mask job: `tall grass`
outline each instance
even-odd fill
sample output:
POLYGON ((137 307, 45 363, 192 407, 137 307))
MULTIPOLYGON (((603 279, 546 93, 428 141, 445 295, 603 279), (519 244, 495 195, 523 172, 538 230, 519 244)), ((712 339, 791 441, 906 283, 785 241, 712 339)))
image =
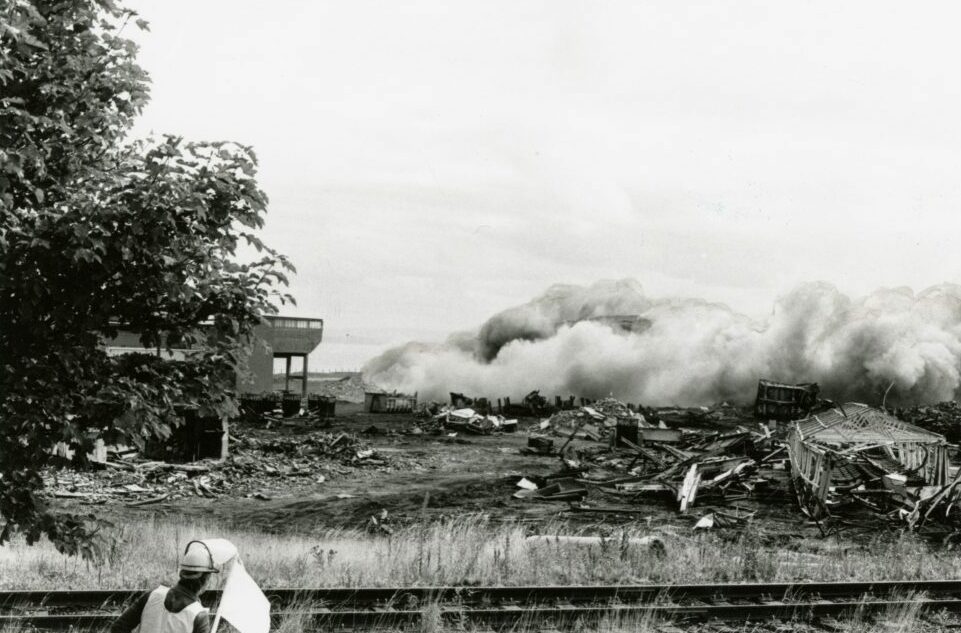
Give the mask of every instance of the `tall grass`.
MULTIPOLYGON (((640 530, 628 530, 598 546, 571 547, 552 542, 528 545, 523 525, 492 525, 480 516, 469 517, 399 530, 389 537, 375 537, 353 531, 334 531, 317 535, 271 535, 203 523, 181 524, 157 521, 136 523, 116 530, 114 544, 104 564, 96 565, 58 554, 48 542, 29 547, 19 540, 0 548, 0 589, 50 588, 148 588, 161 581, 174 581, 177 560, 185 544, 194 538, 225 537, 237 545, 251 574, 265 587, 289 587, 484 584, 496 585, 604 583, 678 583, 750 581, 910 579, 955 577, 961 570, 961 564, 951 552, 938 551, 909 536, 882 538, 863 548, 844 547, 833 541, 799 541, 790 552, 766 545, 750 532, 732 543, 714 534, 665 534, 666 551, 661 553, 632 545, 628 539, 642 535, 640 530)), ((908 604, 871 618, 857 614, 837 625, 850 633, 898 633, 940 629, 919 616, 917 604, 908 604)), ((584 633, 656 632, 684 627, 636 614, 608 616, 572 629, 584 633)), ((445 623, 438 604, 395 605, 424 611, 415 633, 450 633, 474 630, 470 625, 445 623)), ((275 630, 279 633, 307 633, 313 629, 307 613, 291 608, 275 630)), ((770 623, 725 630, 762 631, 781 630, 816 631, 799 622, 775 630, 770 623)), ((515 633, 534 633, 543 629, 533 620, 512 629, 515 633)), ((27 633, 15 626, 5 626, 0 633, 27 633)), ((556 525, 551 533, 573 533, 569 527, 556 525)))
MULTIPOLYGON (((185 544, 194 538, 223 537, 237 544, 248 570, 263 587, 479 585, 673 583, 910 579, 952 578, 961 574, 961 558, 948 551, 938 550, 911 536, 881 537, 866 546, 846 547, 829 540, 798 540, 789 551, 764 543, 749 532, 733 542, 712 534, 663 534, 667 550, 662 553, 630 544, 627 539, 651 533, 645 528, 629 529, 601 545, 586 547, 553 543, 527 544, 524 525, 490 523, 477 515, 399 530, 387 538, 350 531, 334 531, 313 535, 273 535, 209 524, 147 521, 118 528, 105 562, 97 565, 59 554, 48 542, 30 546, 18 540, 0 548, 0 588, 145 588, 175 578, 177 560, 185 544)), ((541 533, 579 533, 559 524, 541 533)))
POLYGON ((904 602, 892 604, 884 613, 878 614, 872 618, 864 616, 860 613, 856 613, 845 622, 845 630, 851 633, 909 633, 921 630, 920 600, 924 598, 924 594, 907 594, 902 596, 892 596, 892 601, 899 599, 904 600, 904 602))

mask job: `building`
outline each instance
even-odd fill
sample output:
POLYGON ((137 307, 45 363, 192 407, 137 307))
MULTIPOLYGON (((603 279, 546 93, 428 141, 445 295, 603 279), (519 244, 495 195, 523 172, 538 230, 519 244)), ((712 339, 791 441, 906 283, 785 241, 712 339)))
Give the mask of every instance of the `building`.
MULTIPOLYGON (((274 390, 274 362, 278 359, 284 361, 284 391, 291 391, 291 385, 295 384, 302 397, 307 396, 308 355, 322 342, 324 320, 317 318, 305 318, 269 315, 262 317, 262 321, 254 330, 255 340, 248 358, 248 375, 238 375, 236 385, 238 393, 266 393, 274 390), (299 360, 300 369, 295 373, 293 360, 299 360)), ((149 349, 143 347, 136 333, 121 330, 116 337, 107 343, 106 348, 108 354, 138 353, 153 354, 169 359, 182 360, 192 353, 189 348, 149 349)))
POLYGON ((316 318, 299 318, 279 316, 267 316, 255 330, 256 340, 248 360, 249 376, 238 376, 237 387, 238 393, 249 393, 256 394, 274 391, 274 361, 278 359, 284 361, 284 392, 297 391, 303 399, 307 397, 308 355, 322 342, 324 320, 316 318), (300 359, 300 371, 293 373, 293 361, 300 359), (292 384, 298 385, 296 390, 291 389, 292 384))
MULTIPOLYGON (((262 317, 262 322, 255 327, 253 344, 248 359, 248 373, 237 375, 235 384, 238 394, 263 394, 274 390, 274 363, 279 359, 284 363, 284 392, 291 392, 291 386, 295 385, 302 401, 307 399, 308 355, 321 343, 323 336, 323 319, 267 315, 262 317), (293 371, 294 360, 299 360, 297 373, 293 371)), ((160 443, 154 441, 148 444, 148 451, 158 458, 188 460, 200 459, 205 457, 226 458, 228 447, 227 437, 228 426, 226 421, 198 416, 196 411, 185 408, 180 411, 185 421, 166 442, 160 443)), ((122 330, 106 344, 107 354, 114 355, 132 353, 154 354, 170 360, 183 360, 193 352, 190 348, 148 349, 143 347, 136 333, 122 330)))
POLYGON ((787 442, 794 482, 802 509, 816 517, 826 515, 831 495, 837 490, 852 490, 860 487, 877 488, 884 478, 894 475, 911 487, 942 486, 947 483, 949 474, 948 444, 943 436, 902 421, 880 410, 858 403, 848 403, 830 410, 819 413, 793 423, 788 431, 787 442))

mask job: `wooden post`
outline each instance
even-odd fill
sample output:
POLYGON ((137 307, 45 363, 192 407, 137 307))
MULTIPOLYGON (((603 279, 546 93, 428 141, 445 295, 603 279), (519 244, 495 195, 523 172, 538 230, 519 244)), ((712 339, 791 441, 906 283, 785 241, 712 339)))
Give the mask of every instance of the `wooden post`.
POLYGON ((292 357, 288 354, 285 358, 285 387, 284 391, 289 393, 289 386, 291 371, 291 367, 292 357))

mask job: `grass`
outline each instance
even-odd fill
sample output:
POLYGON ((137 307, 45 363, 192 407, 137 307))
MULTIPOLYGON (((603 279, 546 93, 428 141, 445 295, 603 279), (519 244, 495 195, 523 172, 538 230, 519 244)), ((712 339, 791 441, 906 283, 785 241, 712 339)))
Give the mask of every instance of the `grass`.
MULTIPOLYGON (((600 546, 570 548, 553 544, 527 545, 521 525, 492 525, 481 517, 471 516, 451 521, 404 529, 389 537, 373 537, 357 532, 341 531, 312 536, 270 535, 203 524, 180 525, 161 522, 144 522, 117 529, 115 543, 102 566, 59 555, 48 542, 31 547, 18 540, 0 549, 0 588, 123 588, 144 589, 174 579, 177 559, 185 543, 195 538, 223 536, 237 545, 251 574, 264 586, 342 586, 480 584, 498 585, 653 582, 695 582, 941 578, 957 576, 959 565, 952 553, 935 550, 910 537, 880 539, 861 550, 845 549, 830 541, 799 542, 791 552, 768 547, 749 534, 731 543, 714 534, 664 535, 668 549, 662 554, 626 545, 631 531, 600 546)), ((802 622, 684 627, 658 621, 649 615, 611 616, 572 629, 577 633, 659 633, 665 631, 823 631, 802 622)), ((907 605, 872 618, 856 614, 838 624, 840 630, 850 633, 901 633, 944 630, 950 620, 919 616, 916 606, 907 605)), ((425 615, 413 633, 464 633, 474 630, 469 626, 443 624, 437 604, 420 605, 425 615)), ((295 609, 274 629, 280 633, 308 633, 309 619, 295 609)), ((513 629, 514 633, 539 633, 538 623, 530 622, 513 629)), ((0 633, 27 633, 14 626, 6 626, 0 633)))
MULTIPOLYGON (((849 633, 873 633, 878 630, 878 621, 883 622, 885 631, 907 632, 917 630, 919 618, 919 608, 917 602, 907 602, 887 608, 886 612, 875 620, 867 619, 858 614, 849 619, 848 626, 849 633)), ((908 600, 922 597, 908 595, 902 597, 908 600)))
MULTIPOLYGON (((628 530, 600 546, 580 547, 553 543, 527 544, 525 528, 517 524, 492 524, 475 515, 449 521, 405 528, 386 538, 350 531, 334 531, 317 535, 275 535, 199 523, 181 525, 163 522, 142 522, 117 528, 105 562, 97 565, 59 554, 48 542, 30 546, 18 540, 0 548, 0 589, 55 588, 144 588, 175 578, 177 561, 186 543, 194 538, 225 537, 236 544, 251 575, 264 587, 497 585, 747 582, 833 580, 934 579, 961 575, 961 560, 954 552, 939 550, 911 536, 881 536, 867 545, 845 547, 832 540, 804 540, 793 543, 791 551, 767 544, 749 532, 733 542, 714 534, 663 534, 667 551, 662 554, 626 543, 627 537, 649 535, 649 529, 628 530)), ((572 529, 558 524, 549 533, 572 533, 572 529)))
MULTIPOLYGON (((956 577, 961 571, 961 560, 952 552, 936 549, 911 536, 882 536, 862 547, 846 546, 830 540, 794 541, 790 550, 781 549, 748 532, 732 542, 715 534, 661 534, 667 546, 663 554, 628 544, 627 539, 652 533, 649 528, 629 530, 599 546, 573 547, 553 543, 527 544, 525 528, 518 524, 494 524, 477 515, 403 529, 386 538, 353 531, 335 531, 314 535, 274 535, 204 523, 141 522, 117 528, 105 562, 97 565, 59 554, 48 542, 30 546, 18 540, 0 548, 0 589, 79 589, 116 588, 145 589, 175 579, 177 561, 185 544, 194 538, 225 537, 237 545, 250 573, 263 587, 495 585, 743 582, 827 580, 935 579, 956 577)), ((922 619, 912 606, 871 618, 855 615, 841 624, 850 633, 892 633, 942 629, 928 618, 922 619)), ((576 630, 608 633, 673 630, 647 616, 623 619, 613 616, 576 630)), ((436 605, 421 605, 425 616, 418 633, 447 633, 436 605)), ((293 613, 276 628, 281 633, 305 633, 307 618, 293 613)), ((744 626, 736 630, 761 632, 778 629, 770 624, 744 626)), ((516 633, 533 633, 539 629, 534 622, 516 629, 516 633)), ((549 533, 575 533, 570 527, 556 525, 549 533)), ((790 630, 811 630, 802 623, 791 623, 790 630)), ((20 633, 9 626, 0 633, 20 633)), ((696 627, 688 630, 716 630, 696 627)))

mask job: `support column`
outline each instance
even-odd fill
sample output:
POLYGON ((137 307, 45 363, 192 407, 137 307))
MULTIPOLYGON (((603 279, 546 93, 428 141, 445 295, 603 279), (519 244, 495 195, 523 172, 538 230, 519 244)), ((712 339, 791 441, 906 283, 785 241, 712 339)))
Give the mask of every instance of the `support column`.
POLYGON ((308 355, 304 353, 303 358, 303 374, 302 387, 302 399, 306 400, 308 393, 308 355))

